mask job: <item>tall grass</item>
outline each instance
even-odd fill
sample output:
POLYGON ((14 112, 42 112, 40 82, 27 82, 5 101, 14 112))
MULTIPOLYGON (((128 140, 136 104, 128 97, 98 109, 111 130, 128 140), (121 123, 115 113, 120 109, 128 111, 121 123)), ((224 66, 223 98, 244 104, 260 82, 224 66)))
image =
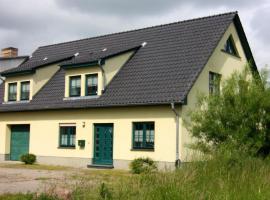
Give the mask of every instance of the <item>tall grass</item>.
POLYGON ((173 172, 160 172, 151 174, 137 175, 132 176, 131 178, 119 180, 115 182, 104 183, 100 186, 90 188, 86 186, 82 186, 75 189, 72 195, 73 199, 109 199, 152 200, 167 199, 171 200, 192 199, 213 199, 217 200, 234 199, 256 200, 257 199, 270 199, 270 162, 267 160, 262 160, 258 158, 240 158, 242 159, 226 158, 218 156, 206 162, 200 162, 185 164, 179 169, 173 172))
MULTIPOLYGON (((117 176, 117 178, 111 178, 95 181, 86 177, 82 177, 80 184, 73 185, 71 194, 64 199, 74 199, 76 200, 87 199, 126 200, 182 200, 208 200, 212 199, 217 200, 228 200, 232 199, 256 200, 270 199, 270 160, 257 158, 253 158, 246 156, 228 156, 223 154, 214 156, 208 161, 183 164, 180 168, 175 171, 158 172, 154 173, 139 175, 117 176)), ((19 199, 32 199, 28 194, 28 198, 23 198, 21 195, 19 199)), ((49 194, 48 198, 54 196, 54 194, 49 194)), ((9 199, 17 199, 9 196, 9 199)), ((45 196, 41 199, 46 199, 45 196)))

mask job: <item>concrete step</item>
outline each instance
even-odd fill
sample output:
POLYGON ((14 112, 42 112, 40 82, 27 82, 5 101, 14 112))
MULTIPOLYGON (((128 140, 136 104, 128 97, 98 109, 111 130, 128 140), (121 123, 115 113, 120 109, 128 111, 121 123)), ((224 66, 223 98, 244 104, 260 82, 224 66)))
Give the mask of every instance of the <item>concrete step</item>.
POLYGON ((102 165, 94 164, 90 164, 86 166, 89 168, 104 169, 112 169, 115 167, 112 165, 102 165))

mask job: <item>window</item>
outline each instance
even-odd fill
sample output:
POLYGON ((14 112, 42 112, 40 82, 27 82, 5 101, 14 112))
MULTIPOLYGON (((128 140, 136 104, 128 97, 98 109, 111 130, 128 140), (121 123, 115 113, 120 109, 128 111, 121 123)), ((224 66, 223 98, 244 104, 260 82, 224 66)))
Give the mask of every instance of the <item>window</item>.
POLYGON ((96 74, 92 74, 90 75, 86 75, 86 89, 85 96, 88 96, 97 95, 98 83, 98 75, 96 74))
POLYGON ((209 72, 209 94, 219 94, 220 90, 220 85, 221 75, 213 72, 209 72))
POLYGON ((60 124, 60 139, 59 146, 62 147, 75 147, 76 135, 76 126, 74 125, 70 125, 64 126, 66 125, 62 126, 64 125, 61 126, 60 124))
POLYGON ((133 123, 133 149, 154 149, 154 137, 155 133, 154 126, 154 122, 135 122, 137 123, 133 123))
POLYGON ((239 56, 238 52, 237 50, 232 36, 229 36, 229 37, 226 42, 224 47, 224 51, 230 54, 235 56, 239 56))
POLYGON ((70 77, 70 86, 69 95, 72 97, 76 97, 81 96, 81 76, 74 76, 70 77))
POLYGON ((8 101, 16 101, 17 99, 17 83, 9 83, 8 86, 8 101))
POLYGON ((30 92, 30 81, 24 81, 26 82, 21 82, 21 94, 20 99, 23 100, 29 100, 30 92))

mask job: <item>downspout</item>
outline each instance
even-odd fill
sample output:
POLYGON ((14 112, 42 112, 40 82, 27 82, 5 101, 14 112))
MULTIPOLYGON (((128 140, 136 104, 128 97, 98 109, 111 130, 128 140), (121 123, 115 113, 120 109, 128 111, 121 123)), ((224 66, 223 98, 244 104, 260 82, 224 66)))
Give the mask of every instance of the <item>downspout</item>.
POLYGON ((105 71, 104 71, 102 59, 99 59, 98 61, 98 65, 100 68, 102 73, 103 85, 102 93, 105 91, 106 83, 105 71))
POLYGON ((171 108, 175 115, 176 127, 176 155, 175 166, 177 169, 180 165, 181 161, 179 157, 179 121, 180 115, 178 111, 177 111, 175 107, 175 103, 171 103, 171 108))

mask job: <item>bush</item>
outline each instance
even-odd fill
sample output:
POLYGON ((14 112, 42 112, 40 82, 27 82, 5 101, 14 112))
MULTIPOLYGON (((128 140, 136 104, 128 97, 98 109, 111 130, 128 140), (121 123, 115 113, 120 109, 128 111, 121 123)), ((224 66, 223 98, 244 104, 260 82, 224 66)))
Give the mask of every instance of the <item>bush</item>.
POLYGON ((198 139, 197 147, 207 153, 207 149, 211 151, 215 151, 219 148, 225 145, 233 150, 253 156, 260 156, 267 157, 270 153, 270 89, 267 83, 267 76, 263 76, 259 77, 251 73, 248 69, 242 73, 236 72, 228 79, 223 81, 222 89, 218 95, 201 95, 198 102, 196 109, 191 111, 191 124, 188 126, 192 135, 198 139))
POLYGON ((20 160, 26 164, 30 164, 30 165, 35 163, 36 161, 36 156, 33 154, 25 154, 21 156, 20 159, 20 160))
POLYGON ((130 166, 132 173, 137 174, 146 173, 150 173, 156 171, 157 169, 156 163, 150 158, 136 158, 138 159, 134 159, 131 163, 130 166))

